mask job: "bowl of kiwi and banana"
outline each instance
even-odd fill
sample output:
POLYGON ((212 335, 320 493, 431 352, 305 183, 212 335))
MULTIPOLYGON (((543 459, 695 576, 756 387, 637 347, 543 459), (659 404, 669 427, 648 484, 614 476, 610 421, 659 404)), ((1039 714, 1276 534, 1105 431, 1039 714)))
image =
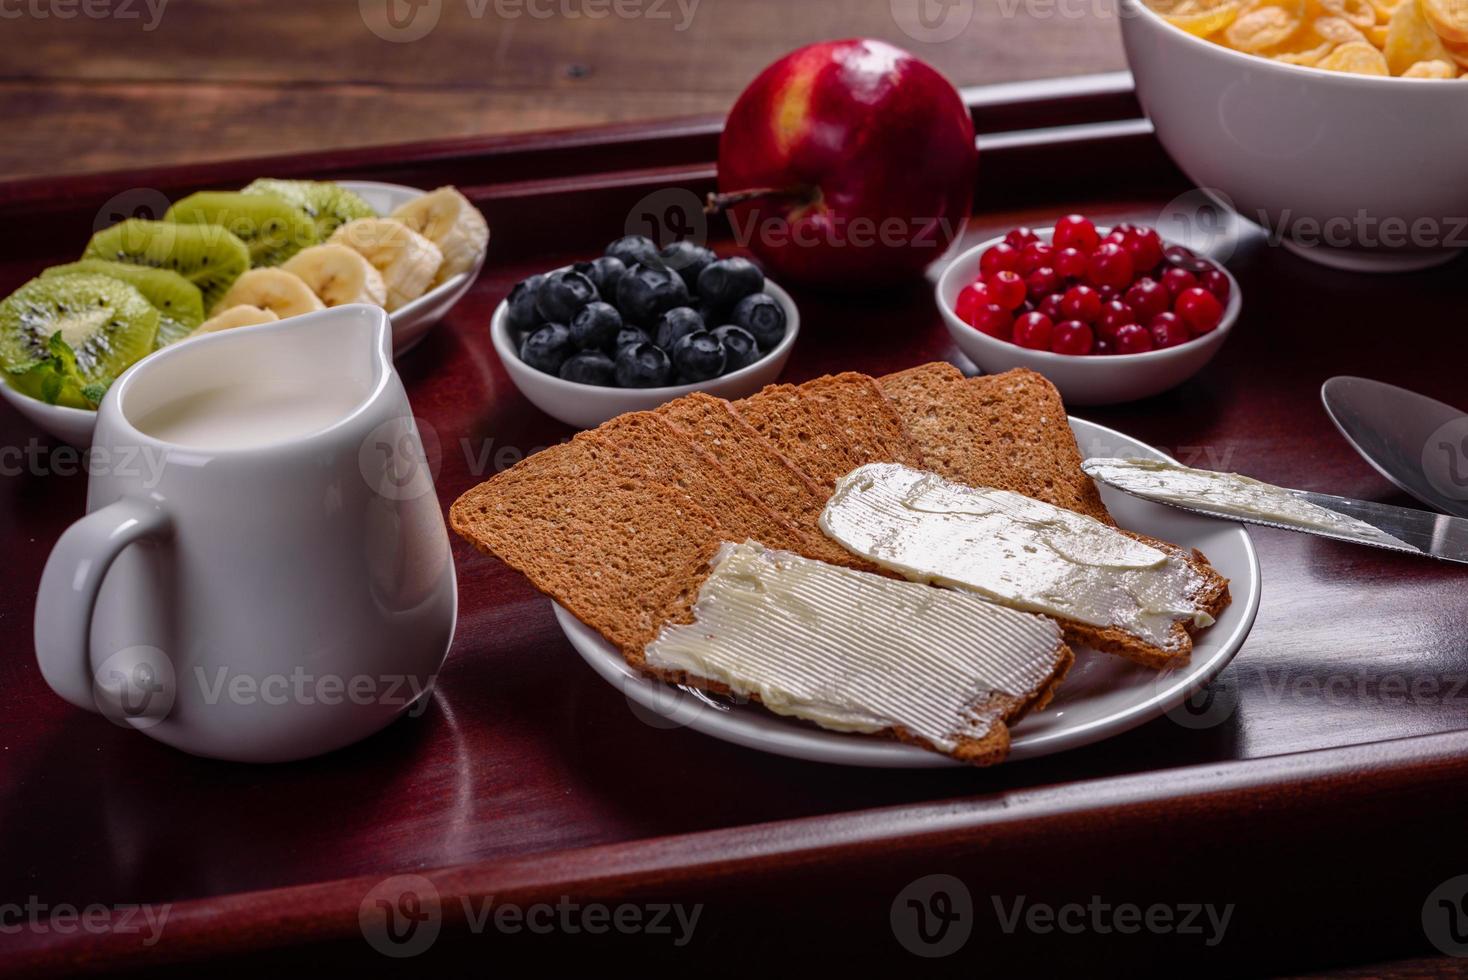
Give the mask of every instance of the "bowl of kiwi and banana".
POLYGON ((452 186, 428 192, 400 185, 358 181, 333 182, 266 178, 237 191, 202 191, 178 200, 159 220, 130 218, 96 232, 78 260, 49 268, 0 302, 0 395, 42 430, 73 445, 88 446, 97 407, 113 379, 154 350, 214 332, 260 324, 348 303, 371 303, 389 311, 396 354, 411 348, 468 290, 482 267, 490 231, 481 212, 452 186))

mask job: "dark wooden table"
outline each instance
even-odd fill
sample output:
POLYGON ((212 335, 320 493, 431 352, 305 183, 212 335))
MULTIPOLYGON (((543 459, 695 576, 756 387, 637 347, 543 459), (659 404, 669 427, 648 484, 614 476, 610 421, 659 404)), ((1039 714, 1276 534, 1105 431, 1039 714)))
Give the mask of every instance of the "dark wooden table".
MULTIPOLYGON (((192 975, 203 958, 238 973, 329 964, 377 973, 399 965, 368 948, 357 913, 392 875, 423 874, 439 897, 443 934, 410 968, 453 972, 528 962, 543 971, 572 956, 726 975, 821 964, 837 953, 874 972, 915 969, 889 918, 895 898, 914 881, 938 873, 962 879, 977 903, 974 933, 960 954, 926 964, 949 974, 1082 971, 1087 974, 1300 972, 1432 954, 1421 912, 1433 888, 1468 869, 1468 702, 1462 573, 1454 567, 1270 530, 1255 533, 1266 585, 1257 627, 1223 683, 1216 722, 1202 726, 1163 719, 1085 750, 990 770, 887 772, 826 767, 758 754, 687 731, 646 724, 578 659, 555 626, 548 603, 518 576, 459 542, 460 626, 431 710, 342 753, 287 767, 234 766, 190 758, 68 706, 44 687, 30 651, 34 587, 51 543, 82 511, 86 479, 67 470, 75 457, 7 412, 0 413, 0 446, 37 448, 0 482, 0 618, 10 637, 0 668, 7 712, 0 738, 0 902, 103 907, 112 932, 32 928, 0 933, 0 969, 165 968, 192 975), (1095 895, 1113 903, 1235 906, 1224 941, 1206 947, 1195 935, 1005 932, 989 903, 1086 904, 1095 895), (475 932, 475 915, 488 898, 500 903, 697 903, 704 909, 692 942, 679 948, 661 936, 475 932), (117 927, 126 904, 170 905, 159 943, 117 927)), ((103 201, 143 180, 174 193, 273 171, 463 185, 496 228, 485 272, 465 301, 399 366, 416 411, 439 438, 439 497, 445 505, 495 468, 569 434, 518 397, 487 342, 490 310, 523 275, 581 257, 618 233, 638 200, 661 188, 708 189, 716 124, 680 124, 532 140, 496 140, 1 186, 0 289, 77 250, 103 201)), ((1318 403, 1318 384, 1333 373, 1364 373, 1451 401, 1462 397, 1458 359, 1424 353, 1458 349, 1463 263, 1427 274, 1372 279, 1328 272, 1250 237, 1230 261, 1246 293, 1244 318, 1218 360, 1184 388, 1143 403, 1083 414, 1175 452, 1195 452, 1282 484, 1401 502, 1332 430, 1318 403)), ((1102 220, 1150 220, 1187 185, 1165 160, 1119 82, 1093 95, 976 105, 986 151, 970 240, 1080 207, 1102 220), (1007 137, 1020 119, 1031 128, 1090 121, 1090 130, 1007 137), (1069 180, 1084 159, 1087 183, 1069 180)), ((967 366, 942 330, 925 284, 871 298, 796 290, 806 326, 786 377, 852 368, 876 373, 940 357, 967 366)), ((1456 965, 1424 959, 1392 968, 1435 971, 1456 965)))
POLYGON ((6 122, 6 139, 0 142, 0 173, 17 176, 184 164, 281 153, 723 113, 759 70, 798 45, 836 37, 871 36, 908 47, 964 86, 1121 69, 1124 61, 1111 0, 1045 0, 996 4, 960 0, 945 7, 932 0, 616 0, 635 16, 592 16, 611 7, 610 0, 397 0, 406 30, 386 30, 385 0, 174 0, 154 18, 145 0, 87 0, 106 16, 59 16, 73 0, 13 0, 0 18, 0 118, 6 122), (931 6, 926 29, 918 15, 922 3, 931 6))

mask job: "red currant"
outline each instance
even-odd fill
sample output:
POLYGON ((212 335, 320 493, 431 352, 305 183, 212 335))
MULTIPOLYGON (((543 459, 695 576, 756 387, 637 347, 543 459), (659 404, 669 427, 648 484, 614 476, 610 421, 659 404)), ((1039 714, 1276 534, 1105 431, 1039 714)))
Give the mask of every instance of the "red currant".
POLYGON ((1174 300, 1185 291, 1198 285, 1196 277, 1190 272, 1179 267, 1171 267, 1164 272, 1161 281, 1166 288, 1170 297, 1174 300))
POLYGON ((1053 324, 1050 318, 1039 312, 1025 314, 1015 322, 1013 332, 1013 342, 1023 347, 1039 350, 1050 350, 1053 324))
POLYGON ((1062 308, 1063 293, 1055 292, 1047 295, 1040 300, 1036 306, 1037 310, 1055 321, 1066 318, 1062 308))
POLYGON ((1087 253, 1095 250, 1099 243, 1100 237, 1093 222, 1079 214, 1071 214, 1062 218, 1057 222, 1052 239, 1056 248, 1075 247, 1087 253))
POLYGON ((1071 355, 1084 355, 1091 352, 1095 340, 1090 325, 1075 319, 1062 322, 1054 326, 1052 334, 1052 350, 1056 353, 1071 355))
POLYGON ((1132 257, 1135 269, 1139 272, 1150 272, 1163 262, 1164 248, 1160 238, 1155 230, 1148 228, 1134 228, 1125 238, 1123 246, 1132 257))
POLYGON ((1028 244, 1022 248, 1018 269, 1021 274, 1026 275, 1043 266, 1052 266, 1054 249, 1047 243, 1036 241, 1028 244))
POLYGON ((1054 267, 1058 274, 1067 279, 1081 279, 1086 276, 1088 268, 1088 253, 1074 246, 1060 248, 1054 255, 1054 267))
POLYGON ((1007 233, 1004 242, 1017 250, 1021 249, 1026 245, 1039 239, 1030 228, 1022 226, 1014 229, 1007 233))
POLYGON ((1136 315, 1130 306, 1119 300, 1112 300, 1105 303, 1100 316, 1096 322, 1098 336, 1114 342, 1118 328, 1136 321, 1136 315))
POLYGON ((1092 355, 1110 355, 1116 352, 1112 341, 1097 337, 1093 345, 1092 355))
POLYGON ((1210 268, 1202 274, 1200 280, 1203 287, 1207 289, 1222 302, 1227 302, 1230 292, 1230 283, 1227 275, 1218 268, 1210 268))
POLYGON ((1020 254, 1018 249, 1006 243, 1000 243, 986 250, 982 255, 980 261, 980 272, 986 278, 1000 271, 1017 271, 1019 263, 1020 254))
POLYGON ((1224 310, 1223 306, 1215 295, 1204 288, 1196 287, 1185 290, 1177 298, 1174 311, 1194 336, 1200 336, 1214 330, 1223 318, 1224 310))
POLYGON ((970 284, 961 291, 956 300, 954 310, 959 319, 971 324, 974 312, 981 306, 990 302, 987 295, 987 286, 981 281, 970 284))
POLYGON ((1138 323, 1150 323, 1153 317, 1168 311, 1172 306, 1171 297, 1165 287, 1150 277, 1143 277, 1132 284, 1125 294, 1125 303, 1134 310, 1138 323))
POLYGON ((1027 276, 1025 281, 1028 289, 1029 295, 1037 300, 1048 294, 1061 290, 1063 284, 1059 276, 1052 267, 1043 266, 1036 269, 1027 276))
POLYGON ((1010 312, 995 304, 989 303, 977 309, 971 323, 980 332, 1007 341, 1011 339, 1013 323, 1013 317, 1010 312))
POLYGON ((1121 354, 1130 354, 1143 353, 1153 349, 1153 339, 1151 333, 1140 325, 1132 323, 1121 326, 1116 335, 1115 344, 1117 352, 1121 354))
POLYGON ((1027 293, 1025 282, 1017 272, 1005 270, 995 273, 987 278, 988 292, 990 301, 1011 312, 1025 301, 1027 293))
POLYGON ((1134 271, 1132 259, 1122 246, 1112 243, 1104 243, 1093 252, 1089 260, 1088 279, 1093 286, 1110 285, 1118 289, 1125 288, 1132 280, 1134 271))
POLYGON ((1064 295, 1061 302, 1062 313, 1069 319, 1081 321, 1085 323, 1092 323, 1101 315, 1103 304, 1100 294, 1096 290, 1084 285, 1078 285, 1070 288, 1064 295))
POLYGON ((1178 346, 1192 339, 1187 328, 1175 313, 1164 312, 1151 319, 1149 328, 1155 348, 1162 349, 1178 346))

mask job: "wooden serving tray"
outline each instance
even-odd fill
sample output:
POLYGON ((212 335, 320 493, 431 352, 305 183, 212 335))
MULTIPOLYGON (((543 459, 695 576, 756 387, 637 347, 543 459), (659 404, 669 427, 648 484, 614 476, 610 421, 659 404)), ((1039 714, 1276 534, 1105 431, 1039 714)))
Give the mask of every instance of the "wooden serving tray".
MULTIPOLYGON (((368 892, 390 875, 423 874, 438 891, 443 932, 412 969, 500 968, 525 956, 539 970, 586 953, 724 974, 852 961, 862 973, 931 966, 957 973, 1190 971, 1212 973, 1295 970, 1431 952, 1420 921, 1424 902, 1439 882, 1467 870, 1468 658, 1461 568, 1282 532, 1255 530, 1266 589, 1255 629, 1218 690, 1211 727, 1164 719, 1082 751, 988 770, 874 771, 800 763, 646 723, 576 656, 554 623, 549 602, 517 575, 456 540, 462 614, 432 709, 352 748, 300 765, 244 766, 195 759, 69 706, 45 687, 33 657, 34 588, 52 543, 83 511, 86 484, 73 455, 4 409, 0 414, 0 525, 5 528, 0 620, 9 639, 0 662, 0 901, 48 908, 25 929, 0 931, 0 971, 194 970, 208 957, 237 972, 327 962, 376 972, 398 965, 367 944, 357 918, 368 892), (668 935, 475 931, 475 910, 493 902, 702 903, 693 941, 679 948, 668 935), (1216 946, 1191 933, 1005 930, 993 904, 1091 902, 1234 904, 1228 931, 1216 946), (957 876, 973 894, 973 935, 957 954, 920 962, 899 943, 889 919, 899 891, 930 873, 957 876), (170 907, 160 942, 123 925, 130 903, 170 907), (96 904, 111 929, 61 928, 55 910, 96 904)), ((622 232, 638 201, 663 188, 711 189, 718 119, 0 184, 0 292, 79 252, 96 218, 153 190, 172 196, 264 175, 381 179, 426 187, 455 182, 486 212, 494 232, 485 271, 468 297, 398 366, 425 430, 437 436, 438 492, 444 506, 495 469, 571 434, 520 398, 489 346, 489 313, 520 277, 589 255, 622 232)), ((1333 374, 1364 374, 1450 401, 1462 398, 1462 261, 1431 273, 1375 278, 1325 271, 1254 237, 1229 262, 1245 290, 1244 317, 1216 362, 1183 388, 1144 403, 1079 413, 1205 465, 1234 467, 1284 485, 1404 503, 1335 433, 1319 403, 1319 384, 1333 374)), ((1151 221, 1189 186, 1160 150, 1123 76, 971 92, 983 158, 971 240, 1078 209, 1104 220, 1151 221)), ((943 331, 927 285, 874 297, 795 292, 805 323, 786 380, 849 368, 878 374, 936 358, 971 369, 943 331)))

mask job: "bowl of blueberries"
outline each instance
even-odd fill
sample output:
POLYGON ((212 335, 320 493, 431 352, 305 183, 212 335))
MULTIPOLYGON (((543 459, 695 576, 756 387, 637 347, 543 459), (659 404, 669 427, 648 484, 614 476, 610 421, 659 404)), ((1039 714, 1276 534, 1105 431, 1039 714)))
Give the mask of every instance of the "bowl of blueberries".
POLYGON ((649 410, 695 390, 730 399, 746 396, 775 381, 789 356, 799 328, 798 312, 788 293, 766 279, 758 266, 744 257, 722 257, 692 241, 676 241, 661 249, 645 236, 628 236, 611 243, 602 256, 522 280, 495 310, 490 328, 494 346, 517 388, 540 410, 574 427, 589 428, 624 412, 649 410))

